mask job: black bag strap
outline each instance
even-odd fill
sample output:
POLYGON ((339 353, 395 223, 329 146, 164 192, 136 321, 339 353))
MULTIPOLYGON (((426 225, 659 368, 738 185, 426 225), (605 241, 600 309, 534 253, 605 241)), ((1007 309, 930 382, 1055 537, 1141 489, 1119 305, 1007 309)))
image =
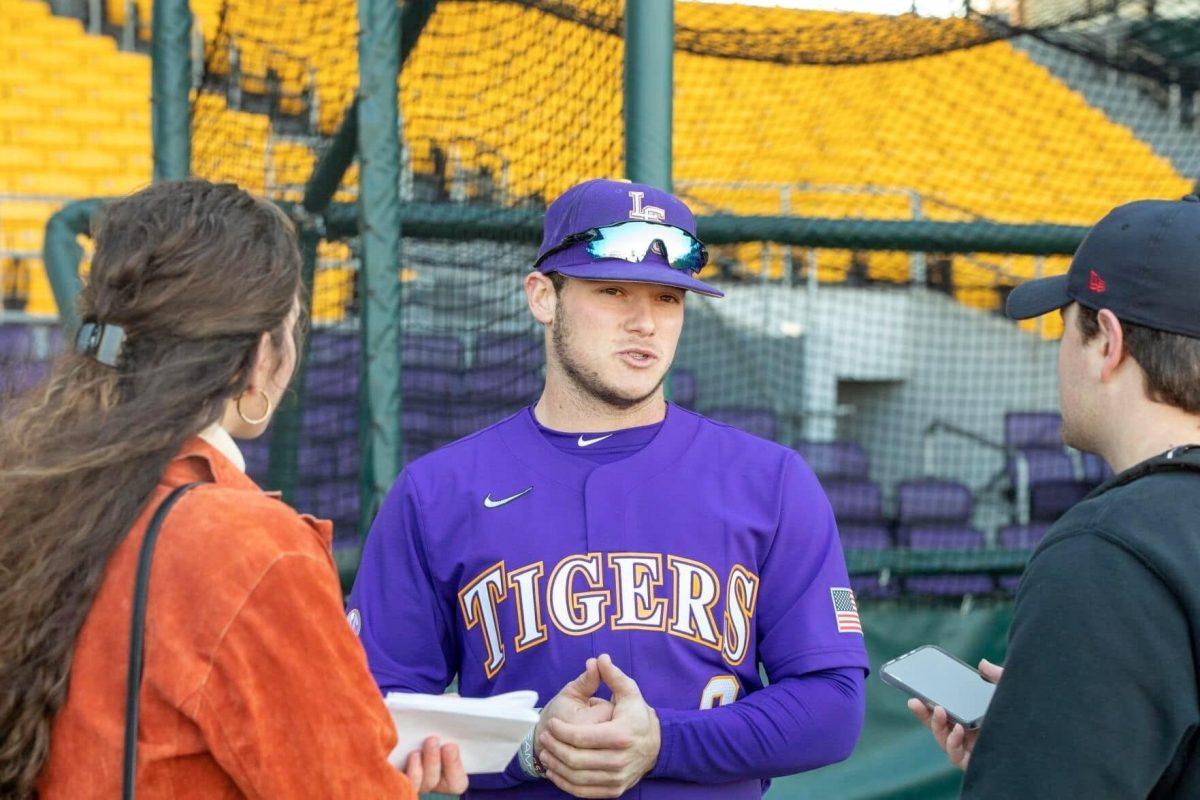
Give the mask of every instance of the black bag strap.
POLYGON ((140 692, 144 661, 144 630, 150 570, 154 547, 164 521, 171 508, 190 490, 201 483, 189 483, 176 488, 162 502, 151 519, 140 549, 134 587, 127 679, 122 781, 124 800, 134 800, 135 790, 136 754, 140 692))
POLYGON ((1147 475, 1156 473, 1185 471, 1200 472, 1200 444, 1188 444, 1178 446, 1158 456, 1148 459, 1110 479, 1093 490, 1088 497, 1100 494, 1110 489, 1130 483, 1147 475))

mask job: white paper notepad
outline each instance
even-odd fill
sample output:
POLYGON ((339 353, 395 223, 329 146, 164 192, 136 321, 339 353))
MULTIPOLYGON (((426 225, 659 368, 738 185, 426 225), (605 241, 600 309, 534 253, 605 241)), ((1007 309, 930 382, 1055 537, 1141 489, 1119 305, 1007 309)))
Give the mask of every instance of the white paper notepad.
POLYGON ((466 773, 471 774, 502 772, 516 753, 522 741, 537 722, 539 715, 535 708, 538 694, 534 691, 517 691, 485 698, 467 698, 445 694, 389 693, 385 699, 397 731, 398 743, 388 758, 393 765, 402 770, 409 753, 420 748, 426 737, 437 736, 443 744, 458 744, 466 773))

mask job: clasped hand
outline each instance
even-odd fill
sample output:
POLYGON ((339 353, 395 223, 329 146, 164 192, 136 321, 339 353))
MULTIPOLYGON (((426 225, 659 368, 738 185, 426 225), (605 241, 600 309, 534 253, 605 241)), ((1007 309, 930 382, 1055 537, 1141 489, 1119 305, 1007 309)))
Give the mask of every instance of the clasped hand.
POLYGON ((534 754, 546 769, 548 779, 565 792, 584 798, 612 798, 623 794, 655 766, 660 748, 660 728, 657 714, 646 703, 636 682, 618 668, 606 653, 597 658, 588 659, 583 673, 564 687, 543 710, 534 733, 534 754), (602 682, 611 690, 611 701, 595 697, 602 682))

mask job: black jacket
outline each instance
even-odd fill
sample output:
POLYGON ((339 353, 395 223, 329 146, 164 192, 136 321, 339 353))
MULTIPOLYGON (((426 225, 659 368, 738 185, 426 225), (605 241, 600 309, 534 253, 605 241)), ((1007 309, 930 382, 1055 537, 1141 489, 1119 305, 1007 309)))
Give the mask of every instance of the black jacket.
POLYGON ((1005 799, 1200 798, 1200 754, 1197 750, 1200 698, 1200 448, 1180 448, 1126 470, 1101 486, 1059 520, 1033 554, 1018 590, 1004 673, 988 711, 965 777, 963 796, 975 800, 1005 799))

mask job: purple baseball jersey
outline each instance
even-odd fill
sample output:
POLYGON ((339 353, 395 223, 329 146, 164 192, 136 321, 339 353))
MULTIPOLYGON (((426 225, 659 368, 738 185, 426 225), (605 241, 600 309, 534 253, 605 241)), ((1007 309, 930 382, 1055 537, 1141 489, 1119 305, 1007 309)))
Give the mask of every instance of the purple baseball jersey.
MULTIPOLYGON (((868 665, 860 627, 845 623, 849 581, 830 506, 814 475, 794 451, 669 404, 663 427, 642 449, 616 462, 596 464, 562 451, 546 439, 528 410, 411 463, 395 484, 372 526, 349 604, 376 680, 383 691, 442 692, 457 674, 463 696, 484 696, 520 689, 536 689, 542 706, 583 670, 586 659, 606 652, 636 682, 661 721, 662 742, 657 765, 626 798, 760 798, 769 777, 812 768, 846 757, 858 736, 863 714, 862 684, 868 665), (761 662, 771 682, 764 687, 757 665, 761 662)), ((503 774, 472 776, 470 796, 538 798, 567 796, 549 782, 528 777, 515 760, 503 774)))

